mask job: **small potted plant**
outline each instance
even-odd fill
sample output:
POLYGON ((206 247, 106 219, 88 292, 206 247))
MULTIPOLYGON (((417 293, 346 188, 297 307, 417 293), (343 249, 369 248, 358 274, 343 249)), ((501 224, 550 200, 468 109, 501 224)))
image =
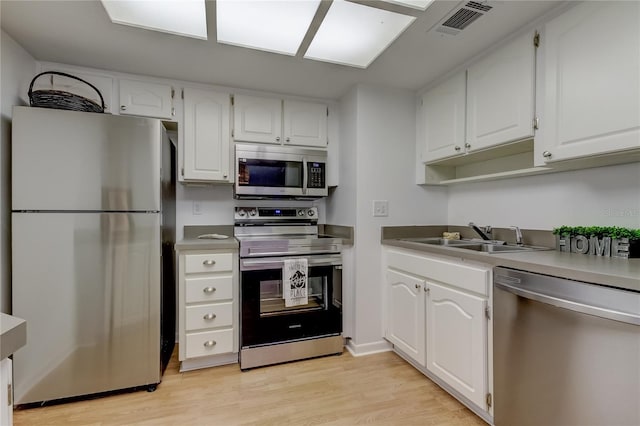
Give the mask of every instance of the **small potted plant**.
POLYGON ((631 258, 640 257, 640 229, 635 229, 619 227, 603 226, 561 226, 552 230, 556 237, 556 246, 559 251, 587 254, 610 257, 616 257, 631 258))

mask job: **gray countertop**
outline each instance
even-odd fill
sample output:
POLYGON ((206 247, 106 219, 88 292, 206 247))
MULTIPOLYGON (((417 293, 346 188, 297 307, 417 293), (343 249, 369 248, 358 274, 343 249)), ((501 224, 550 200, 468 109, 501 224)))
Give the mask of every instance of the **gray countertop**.
POLYGON ((26 321, 22 319, 4 313, 0 313, 0 359, 4 359, 12 354, 26 344, 26 321))
POLYGON ((209 226, 184 226, 184 238, 175 244, 176 251, 183 250, 209 250, 224 249, 229 250, 238 249, 239 245, 233 234, 233 226, 229 225, 213 225, 209 226), (204 234, 216 234, 229 236, 227 239, 199 239, 198 236, 204 234))
POLYGON ((481 262, 494 266, 500 266, 587 282, 615 287, 640 292, 640 259, 627 259, 586 255, 581 254, 560 252, 555 250, 492 254, 466 250, 461 248, 437 246, 401 240, 397 238, 382 238, 381 243, 385 245, 405 248, 432 254, 444 255, 481 262))

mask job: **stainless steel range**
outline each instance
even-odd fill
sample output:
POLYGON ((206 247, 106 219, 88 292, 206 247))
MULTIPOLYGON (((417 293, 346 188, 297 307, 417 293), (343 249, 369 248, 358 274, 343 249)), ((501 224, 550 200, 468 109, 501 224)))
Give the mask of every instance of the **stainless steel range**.
POLYGON ((244 369, 313 357, 341 353, 343 349, 342 326, 342 274, 341 239, 324 237, 318 234, 318 208, 288 208, 236 207, 234 234, 240 243, 241 333, 240 367, 244 369), (299 268, 293 275, 289 275, 292 266, 299 268))

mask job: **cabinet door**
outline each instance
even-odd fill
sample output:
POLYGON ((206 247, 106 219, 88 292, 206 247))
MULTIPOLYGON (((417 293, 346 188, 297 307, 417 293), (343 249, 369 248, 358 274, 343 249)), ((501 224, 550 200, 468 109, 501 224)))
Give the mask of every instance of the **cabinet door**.
POLYGON ((230 155, 229 127, 230 101, 230 94, 184 88, 184 137, 183 176, 184 180, 229 182, 231 174, 229 173, 231 160, 230 155))
POLYGON ((425 134, 423 156, 422 160, 426 163, 464 153, 465 133, 466 73, 462 72, 427 92, 423 95, 422 102, 423 115, 425 124, 425 134))
POLYGON ((234 140, 239 141, 243 141, 267 143, 280 144, 282 132, 282 101, 279 99, 257 97, 241 95, 234 95, 234 140))
POLYGON ((13 397, 12 390, 13 392, 12 377, 12 360, 9 358, 5 358, 0 361, 0 425, 7 426, 13 425, 13 397))
POLYGON ((173 117, 172 98, 173 90, 171 86, 166 84, 161 84, 119 79, 120 93, 120 105, 119 109, 121 115, 134 115, 169 119, 173 117))
POLYGON ((385 337, 399 349, 421 365, 425 365, 425 307, 423 290, 424 286, 424 281, 396 271, 387 270, 387 289, 388 293, 387 320, 385 337))
POLYGON ((534 33, 526 33, 469 67, 467 74, 467 131, 466 138, 468 151, 472 151, 532 137, 533 135, 535 76, 535 56, 534 33))
POLYGON ((316 147, 327 147, 327 118, 328 110, 326 105, 314 103, 284 100, 284 144, 297 145, 316 147))
POLYGON ((487 375, 488 361, 487 334, 487 320, 485 316, 486 299, 427 281, 426 309, 427 313, 426 325, 427 331, 427 369, 481 408, 487 409, 485 399, 488 387, 487 375))
POLYGON ((544 115, 541 119, 541 128, 544 132, 544 144, 547 154, 543 156, 543 152, 536 152, 538 161, 550 162, 640 148, 640 2, 583 2, 548 23, 542 36, 542 45, 545 57, 544 75, 544 115))

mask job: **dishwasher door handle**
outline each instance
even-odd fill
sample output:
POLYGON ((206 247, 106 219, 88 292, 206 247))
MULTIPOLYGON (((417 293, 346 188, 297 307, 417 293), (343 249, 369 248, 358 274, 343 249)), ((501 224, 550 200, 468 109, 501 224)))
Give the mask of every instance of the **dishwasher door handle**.
POLYGON ((497 276, 494 285, 498 288, 521 297, 554 306, 560 308, 613 320, 636 325, 640 325, 640 315, 636 315, 624 312, 593 306, 540 293, 502 282, 498 282, 497 276))

